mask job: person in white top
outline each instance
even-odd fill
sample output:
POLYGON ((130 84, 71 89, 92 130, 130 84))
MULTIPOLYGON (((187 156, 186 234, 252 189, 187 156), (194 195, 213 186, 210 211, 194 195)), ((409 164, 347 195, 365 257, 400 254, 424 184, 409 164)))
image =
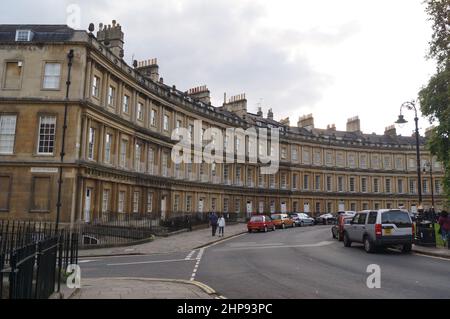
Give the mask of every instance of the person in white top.
POLYGON ((223 237, 224 236, 225 220, 225 219, 223 215, 220 215, 218 222, 219 232, 219 237, 223 237))

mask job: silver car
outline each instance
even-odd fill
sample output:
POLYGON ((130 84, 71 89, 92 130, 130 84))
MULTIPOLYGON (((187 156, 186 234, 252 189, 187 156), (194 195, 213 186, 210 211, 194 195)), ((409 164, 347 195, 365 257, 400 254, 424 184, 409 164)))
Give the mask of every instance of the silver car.
POLYGON ((296 226, 300 226, 310 225, 310 226, 314 225, 314 219, 307 214, 305 213, 292 213, 288 215, 295 221, 296 226))
POLYGON ((406 253, 411 251, 413 240, 414 227, 409 214, 407 211, 398 209, 383 209, 376 211, 368 210, 357 213, 352 220, 350 224, 344 226, 344 247, 350 247, 352 242, 363 243, 365 251, 369 253, 373 252, 379 247, 395 246, 399 245, 402 247, 402 251, 406 253))

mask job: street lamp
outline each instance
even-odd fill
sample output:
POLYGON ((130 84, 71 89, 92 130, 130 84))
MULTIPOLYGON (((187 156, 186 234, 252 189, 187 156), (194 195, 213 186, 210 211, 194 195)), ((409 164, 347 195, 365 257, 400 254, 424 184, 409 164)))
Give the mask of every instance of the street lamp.
POLYGON ((416 148, 417 164, 418 185, 419 205, 420 207, 422 203, 422 190, 421 175, 420 152, 419 137, 418 120, 417 109, 414 101, 409 101, 411 102, 406 102, 401 105, 400 110, 400 114, 397 121, 395 123, 401 125, 407 123, 407 122, 402 114, 402 111, 404 107, 408 110, 414 110, 415 114, 415 119, 414 117, 415 125, 416 148))

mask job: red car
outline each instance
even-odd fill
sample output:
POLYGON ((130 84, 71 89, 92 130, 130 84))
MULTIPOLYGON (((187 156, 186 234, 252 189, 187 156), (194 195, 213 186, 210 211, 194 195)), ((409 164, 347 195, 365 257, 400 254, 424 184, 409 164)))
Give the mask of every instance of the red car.
POLYGON ((332 235, 334 239, 338 239, 339 241, 343 241, 343 237, 344 225, 346 224, 350 224, 351 220, 352 222, 353 217, 352 215, 348 215, 342 214, 343 215, 339 215, 337 222, 332 228, 332 235))
POLYGON ((248 231, 250 233, 254 231, 254 230, 267 232, 269 230, 273 230, 273 232, 276 228, 275 225, 270 217, 265 215, 255 215, 254 217, 253 215, 247 225, 248 231))

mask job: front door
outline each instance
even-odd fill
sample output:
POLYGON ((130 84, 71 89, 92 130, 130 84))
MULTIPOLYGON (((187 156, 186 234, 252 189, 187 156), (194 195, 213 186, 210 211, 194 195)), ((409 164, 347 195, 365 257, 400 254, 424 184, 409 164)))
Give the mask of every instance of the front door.
POLYGON ((89 223, 91 214, 90 215, 91 209, 91 202, 92 192, 92 188, 87 188, 86 191, 85 198, 84 217, 84 221, 87 223, 89 223))

